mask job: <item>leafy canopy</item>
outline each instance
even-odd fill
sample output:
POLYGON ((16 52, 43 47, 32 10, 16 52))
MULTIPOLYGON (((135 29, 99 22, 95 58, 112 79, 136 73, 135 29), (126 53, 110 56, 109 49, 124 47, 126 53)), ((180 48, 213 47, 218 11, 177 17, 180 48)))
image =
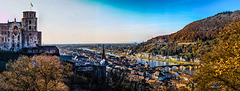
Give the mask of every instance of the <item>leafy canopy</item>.
POLYGON ((41 90, 45 91, 50 90, 68 90, 68 87, 64 84, 65 78, 71 75, 72 75, 71 69, 71 65, 69 64, 65 64, 61 61, 59 57, 55 56, 50 56, 43 54, 38 56, 34 56, 30 58, 26 56, 19 57, 18 59, 13 62, 9 62, 6 66, 7 66, 6 71, 5 71, 1 74, 0 75, 0 79, 1 83, 0 84, 0 88, 3 90, 41 90))
POLYGON ((221 33, 221 37, 217 38, 218 42, 219 43, 214 46, 213 46, 211 51, 203 55, 201 59, 203 61, 200 73, 198 73, 195 79, 195 82, 199 83, 197 84, 198 88, 202 90, 208 90, 213 88, 213 87, 216 83, 220 85, 217 89, 225 89, 236 90, 240 90, 240 42, 240 22, 235 22, 225 28, 226 32, 221 33))

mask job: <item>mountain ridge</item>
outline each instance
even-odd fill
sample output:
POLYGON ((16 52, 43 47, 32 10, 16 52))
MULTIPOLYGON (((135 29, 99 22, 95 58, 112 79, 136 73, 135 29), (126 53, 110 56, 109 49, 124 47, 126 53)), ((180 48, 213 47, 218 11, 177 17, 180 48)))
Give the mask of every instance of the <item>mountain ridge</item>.
POLYGON ((165 55, 174 56, 178 56, 184 57, 189 59, 193 58, 197 58, 199 54, 202 54, 206 52, 211 50, 210 47, 215 44, 217 43, 215 39, 221 37, 221 33, 227 31, 227 29, 226 28, 234 22, 240 21, 240 10, 238 10, 233 12, 231 11, 227 11, 219 13, 213 16, 192 22, 187 25, 182 29, 174 33, 168 35, 158 36, 141 43, 135 46, 130 47, 129 49, 132 50, 132 54, 144 52, 148 53, 165 55), (202 49, 204 48, 205 50, 202 49))
POLYGON ((233 12, 231 11, 227 11, 216 14, 213 16, 205 18, 200 20, 194 21, 185 26, 184 28, 174 33, 168 35, 164 35, 158 36, 148 40, 146 41, 148 42, 154 39, 156 39, 161 42, 176 42, 174 43, 183 42, 193 42, 198 40, 199 37, 199 39, 204 41, 210 39, 215 38, 216 31, 215 33, 214 31, 224 27, 228 24, 232 22, 233 21, 240 21, 240 10, 238 10, 233 12))

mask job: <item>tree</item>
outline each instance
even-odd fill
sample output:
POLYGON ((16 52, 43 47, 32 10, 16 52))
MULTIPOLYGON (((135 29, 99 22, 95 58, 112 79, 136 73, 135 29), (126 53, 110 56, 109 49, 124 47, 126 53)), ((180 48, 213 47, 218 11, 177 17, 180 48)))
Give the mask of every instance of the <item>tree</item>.
POLYGON ((71 75, 72 75, 71 69, 71 65, 62 62, 59 57, 55 56, 50 56, 43 54, 42 55, 30 57, 24 56, 19 57, 17 60, 7 63, 6 67, 6 71, 5 71, 1 74, 0 75, 0 79, 1 83, 0 84, 0 88, 3 90, 40 90, 44 91, 51 90, 68 90, 68 86, 64 85, 65 78, 71 75))
POLYGON ((201 65, 200 73, 197 74, 194 79, 197 84, 198 89, 203 90, 220 89, 237 90, 239 91, 240 89, 240 45, 240 22, 235 22, 226 28, 227 32, 222 33, 218 40, 218 44, 212 47, 213 49, 209 52, 205 54, 200 58, 203 62, 201 65), (216 88, 212 88, 216 83, 220 85, 220 86, 216 88))

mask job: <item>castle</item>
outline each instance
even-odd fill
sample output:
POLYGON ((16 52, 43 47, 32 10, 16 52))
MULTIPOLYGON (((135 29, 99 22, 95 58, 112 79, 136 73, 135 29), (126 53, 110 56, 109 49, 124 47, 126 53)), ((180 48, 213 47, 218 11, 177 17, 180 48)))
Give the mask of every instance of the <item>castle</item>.
POLYGON ((37 30, 37 21, 36 12, 34 11, 24 11, 23 13, 23 17, 21 22, 17 22, 15 17, 14 21, 5 23, 0 23, 0 50, 15 51, 13 52, 19 51, 24 48, 33 48, 39 46, 41 46, 41 32, 37 30))

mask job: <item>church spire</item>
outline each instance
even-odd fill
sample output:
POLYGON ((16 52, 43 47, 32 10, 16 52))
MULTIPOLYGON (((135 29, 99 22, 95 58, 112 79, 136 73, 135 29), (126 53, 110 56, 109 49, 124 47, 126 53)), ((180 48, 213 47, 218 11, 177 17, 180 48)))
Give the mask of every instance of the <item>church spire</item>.
POLYGON ((102 59, 106 59, 104 47, 104 43, 103 45, 102 55, 102 59))
POLYGON ((16 23, 16 18, 14 18, 14 23, 16 23))

